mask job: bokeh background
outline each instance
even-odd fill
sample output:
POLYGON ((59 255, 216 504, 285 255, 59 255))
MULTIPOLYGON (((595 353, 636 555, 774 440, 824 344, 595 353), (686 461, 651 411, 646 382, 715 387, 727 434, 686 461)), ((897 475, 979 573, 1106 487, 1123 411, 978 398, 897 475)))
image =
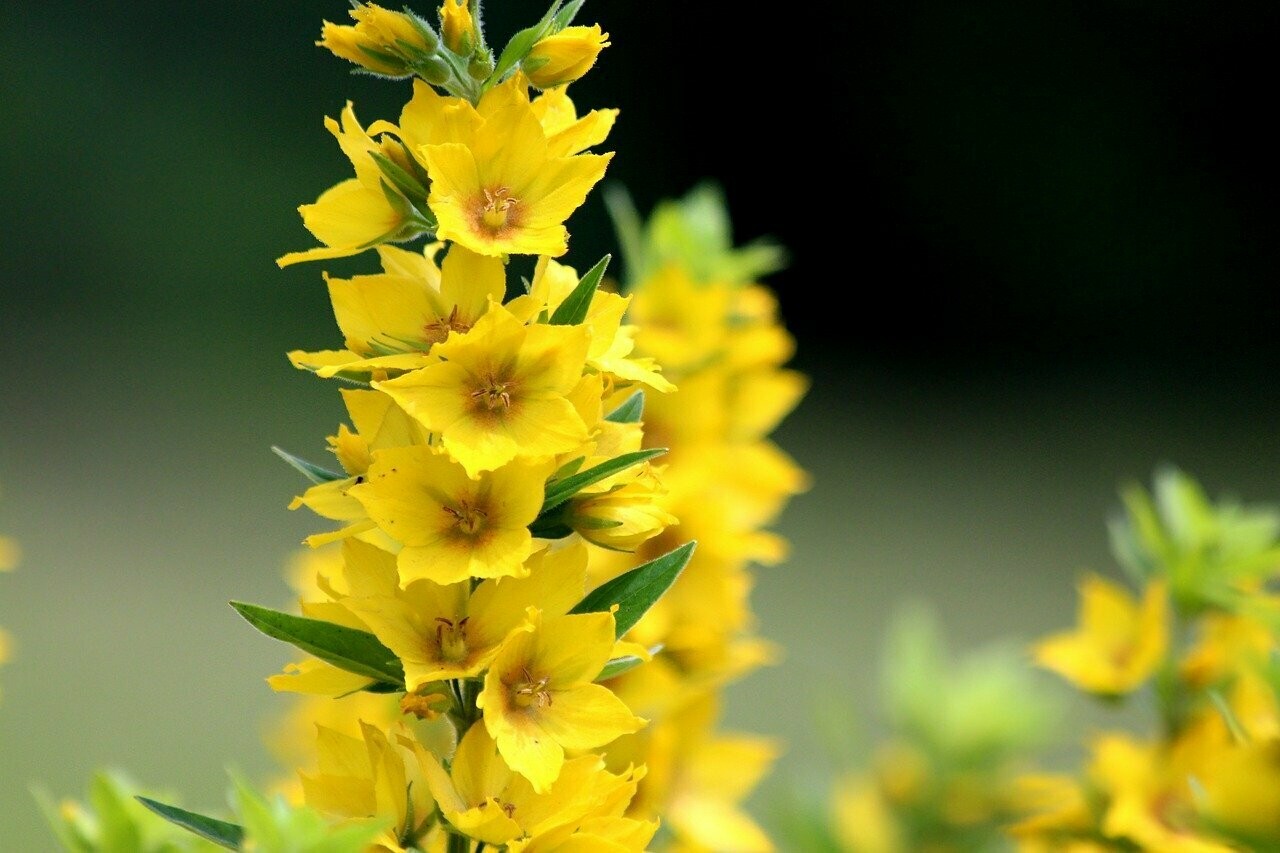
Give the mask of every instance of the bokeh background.
MULTIPOLYGON (((821 786, 824 748, 809 710, 825 695, 848 703, 847 725, 873 729, 880 636, 895 607, 908 599, 933 601, 957 651, 1000 639, 1021 644, 1072 619, 1074 582, 1085 568, 1109 569, 1104 524, 1119 485, 1173 462, 1199 477, 1212 494, 1279 499, 1276 142, 1271 120, 1278 7, 1264 2, 866 3, 784 6, 767 16, 711 5, 612 0, 586 6, 614 37, 594 74, 574 89, 583 106, 620 106, 610 178, 626 184, 643 210, 709 176, 722 182, 743 240, 771 234, 792 250, 792 265, 772 279, 813 391, 776 437, 815 477, 779 523, 795 545, 788 564, 762 571, 754 598, 762 632, 787 648, 786 660, 730 689, 729 723, 786 739, 780 770, 754 801, 763 815, 783 792, 821 786)), ((278 702, 263 682, 289 655, 241 623, 225 601, 287 602, 281 566, 313 522, 284 508, 300 482, 268 452, 273 443, 316 457, 341 416, 334 388, 290 369, 284 351, 336 342, 317 264, 278 271, 275 256, 312 245, 295 212, 349 169, 320 122, 352 98, 363 121, 396 115, 406 89, 357 76, 313 46, 321 18, 342 19, 346 3, 51 2, 6 4, 0 15, 0 174, 4 189, 0 278, 0 531, 17 536, 26 552, 18 573, 0 578, 0 623, 17 637, 17 658, 0 671, 0 847, 52 850, 28 786, 79 796, 93 768, 115 765, 199 808, 218 809, 229 764, 256 776, 272 769, 258 736, 278 702)), ((587 265, 613 246, 598 194, 574 217, 570 262, 587 265)), ((537 17, 537 3, 488 1, 494 41, 537 17)))

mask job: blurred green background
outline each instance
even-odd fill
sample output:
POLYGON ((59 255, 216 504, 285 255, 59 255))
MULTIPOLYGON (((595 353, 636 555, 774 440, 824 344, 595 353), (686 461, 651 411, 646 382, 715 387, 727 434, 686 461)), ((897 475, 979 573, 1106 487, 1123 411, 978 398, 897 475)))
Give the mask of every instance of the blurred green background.
MULTIPOLYGON (((896 4, 881 0, 832 11, 809 5, 765 19, 702 5, 613 0, 586 6, 615 41, 575 96, 582 106, 621 106, 610 176, 630 187, 642 210, 708 176, 723 182, 743 240, 771 233, 792 249, 793 265, 773 280, 814 390, 776 437, 815 477, 779 525, 795 548, 788 564, 762 571, 754 598, 762 632, 787 648, 786 660, 730 689, 729 723, 786 738, 789 752, 757 803, 762 814, 783 790, 821 785, 824 750, 806 708, 834 689, 856 710, 848 725, 871 725, 880 637, 897 602, 930 599, 958 648, 1002 638, 1020 643, 1070 622, 1079 572, 1110 567, 1103 525, 1119 484, 1173 461, 1201 478, 1212 495, 1278 498, 1275 138, 1266 118, 1278 11, 1268 3, 896 4)), ((80 795, 93 768, 115 765, 201 809, 219 807, 229 764, 256 775, 272 770, 258 734, 279 703, 263 681, 288 655, 239 621, 225 601, 287 602, 281 567, 313 522, 284 508, 300 483, 268 450, 273 443, 315 457, 342 415, 332 386, 293 371, 283 352, 337 342, 317 265, 277 270, 277 255, 313 245, 294 211, 349 170, 320 121, 352 98, 363 121, 396 116, 407 86, 358 77, 313 46, 321 18, 343 19, 346 4, 54 2, 7 5, 0 15, 0 117, 8 135, 0 160, 6 199, 0 275, 0 530, 21 540, 25 556, 18 573, 0 578, 0 622, 17 638, 17 658, 0 671, 0 842, 5 849, 52 850, 27 786, 80 795)), ((573 218, 570 263, 589 264, 612 245, 598 194, 573 218)), ((537 16, 536 4, 489 1, 490 30, 498 39, 537 16)), ((1080 729, 1108 717, 1077 713, 1080 729)))

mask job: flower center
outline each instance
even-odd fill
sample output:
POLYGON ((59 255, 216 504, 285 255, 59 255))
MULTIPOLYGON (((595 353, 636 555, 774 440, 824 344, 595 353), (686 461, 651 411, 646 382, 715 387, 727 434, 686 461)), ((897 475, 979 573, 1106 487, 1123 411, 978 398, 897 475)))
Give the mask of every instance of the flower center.
POLYGON ((515 684, 513 692, 516 704, 524 709, 533 706, 541 708, 552 706, 552 696, 548 689, 549 675, 536 680, 531 676, 527 668, 521 668, 525 681, 515 684))
POLYGON ((485 202, 481 210, 480 220, 487 229, 495 234, 499 233, 508 225, 508 221, 516 212, 515 208, 519 203, 517 199, 510 195, 509 189, 503 185, 492 189, 483 189, 485 202))
POLYGON ((480 387, 472 391, 470 395, 481 406, 490 411, 504 410, 510 408, 512 401, 510 386, 511 382, 499 381, 494 377, 490 376, 483 381, 480 387))
POLYGON ((469 617, 465 617, 456 622, 443 617, 436 617, 435 622, 437 623, 436 634, 437 643, 442 659, 452 662, 462 661, 467 655, 466 634, 466 627, 469 617))
POLYGON ((487 513, 478 507, 472 507, 467 501, 461 501, 457 507, 444 507, 445 511, 455 519, 455 524, 459 531, 466 535, 473 535, 481 530, 487 517, 487 513))
POLYGON ((458 306, 455 305, 447 318, 438 319, 433 322, 425 324, 423 328, 423 335, 428 344, 440 343, 446 340, 451 331, 462 333, 469 332, 471 325, 458 319, 458 306))

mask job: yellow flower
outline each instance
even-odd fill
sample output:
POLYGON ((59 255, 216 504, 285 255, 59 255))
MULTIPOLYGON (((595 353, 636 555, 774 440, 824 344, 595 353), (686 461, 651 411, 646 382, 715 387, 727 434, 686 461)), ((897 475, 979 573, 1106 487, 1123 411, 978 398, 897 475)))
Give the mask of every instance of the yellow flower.
POLYGON ((589 339, 584 326, 523 325, 506 309, 495 304, 467 333, 454 335, 432 351, 442 361, 392 380, 374 383, 431 431, 440 435, 444 448, 474 476, 520 458, 550 456, 570 450, 587 439, 587 427, 568 398, 582 376, 589 339))
POLYGON ((594 64, 601 50, 609 45, 608 34, 603 33, 598 25, 586 26, 570 26, 537 42, 522 63, 522 68, 532 84, 539 89, 548 89, 569 83, 583 76, 594 64))
POLYGON ((641 853, 650 849, 648 845, 658 829, 658 821, 644 821, 623 817, 590 818, 575 826, 560 826, 526 840, 514 841, 507 846, 508 853, 641 853))
POLYGON ((465 56, 470 54, 476 45, 476 36, 474 22, 470 13, 467 0, 444 0, 440 8, 441 31, 445 45, 454 53, 465 56))
POLYGON ((873 780, 866 777, 857 777, 844 780, 835 787, 832 805, 833 826, 843 849, 863 853, 905 853, 906 847, 896 817, 873 780))
POLYGON ((625 472, 631 475, 629 482, 598 492, 583 492, 570 501, 565 522, 585 539, 598 546, 614 550, 633 551, 644 542, 662 533, 668 526, 678 524, 677 517, 663 509, 658 500, 665 490, 651 467, 647 463, 625 472))
POLYGON ((299 262, 351 256, 377 244, 406 238, 419 232, 402 204, 393 204, 384 188, 382 174, 371 153, 378 152, 390 157, 397 153, 374 142, 360 125, 349 101, 341 115, 341 126, 331 118, 325 118, 326 128, 332 133, 353 165, 357 177, 342 182, 322 193, 315 203, 298 207, 306 228, 326 246, 287 254, 276 260, 279 267, 285 267, 299 262))
POLYGON ((523 92, 523 82, 516 78, 491 91, 511 95, 502 107, 487 114, 470 145, 457 142, 424 145, 419 149, 432 181, 428 204, 437 217, 439 239, 456 241, 476 252, 489 255, 528 254, 558 256, 567 251, 567 231, 562 223, 581 205, 590 189, 602 178, 612 154, 579 154, 563 157, 549 147, 547 135, 523 92))
POLYGON ((525 566, 527 578, 484 581, 472 592, 467 582, 443 586, 426 580, 411 582, 405 590, 386 595, 339 598, 339 602, 361 618, 371 631, 402 660, 409 691, 434 681, 475 676, 482 672, 497 654, 500 644, 513 631, 525 627, 527 607, 536 606, 548 614, 563 615, 584 596, 587 554, 581 543, 565 547, 544 549, 530 557, 525 566))
POLYGON ((581 152, 603 142, 607 137, 618 115, 618 109, 594 109, 579 119, 575 106, 567 93, 567 87, 560 87, 545 92, 531 102, 531 107, 547 135, 548 157, 564 157, 581 152))
POLYGON ((1096 575, 1089 575, 1080 584, 1079 628, 1055 635, 1036 643, 1033 651, 1036 661, 1085 690, 1101 694, 1121 694, 1134 689, 1144 682, 1163 660, 1168 644, 1168 595, 1165 581, 1157 578, 1149 583, 1140 604, 1117 584, 1096 575))
POLYGON ((448 585, 473 577, 523 576, 527 571, 524 562, 534 550, 528 526, 536 517, 543 501, 545 481, 551 472, 550 463, 514 463, 471 479, 459 464, 429 447, 390 448, 376 453, 365 482, 350 487, 349 494, 365 508, 369 517, 386 535, 402 545, 397 560, 402 585, 422 578, 448 585))
POLYGON ((1181 733, 1176 741, 1166 744, 1141 744, 1119 735, 1109 735, 1098 739, 1093 746, 1093 759, 1089 768, 1090 782, 1109 796, 1101 828, 1106 837, 1129 839, 1145 849, 1173 853, 1229 853, 1233 848, 1196 832, 1195 792, 1191 780, 1203 785, 1212 757, 1227 746, 1226 735, 1215 722, 1190 726, 1181 733))
POLYGON ((1214 824, 1251 838, 1267 841, 1280 848, 1280 740, 1270 739, 1230 746, 1215 753, 1209 761, 1210 767, 1206 774, 1204 813, 1214 824))
POLYGON ((590 816, 617 817, 606 813, 613 803, 629 799, 635 788, 634 773, 617 776, 606 771, 603 759, 595 755, 586 755, 566 761, 557 779, 542 793, 535 791, 528 781, 511 770, 500 756, 497 747, 483 724, 472 726, 463 737, 453 757, 449 773, 434 756, 428 756, 424 769, 427 780, 444 816, 452 826, 471 837, 498 847, 560 827, 572 829, 590 816))
POLYGON ((500 302, 505 292, 505 276, 500 259, 477 255, 456 244, 448 253, 440 270, 429 255, 439 244, 432 244, 425 255, 385 246, 377 247, 385 273, 344 279, 325 277, 336 321, 344 337, 345 351, 293 352, 288 355, 293 364, 327 378, 343 373, 415 370, 436 360, 428 355, 433 345, 445 341, 451 332, 467 332, 487 309, 491 299, 500 302))
POLYGON ((414 837, 428 828, 434 804, 421 769, 427 752, 404 728, 391 739, 377 727, 361 722, 361 737, 357 738, 317 725, 317 774, 299 773, 306 804, 324 813, 347 819, 361 819, 375 816, 393 818, 392 826, 377 839, 380 848, 398 853, 406 849, 399 840, 414 837))
POLYGON ((774 849, 773 843, 742 807, 742 802, 769 771, 780 751, 775 741, 757 736, 723 733, 715 730, 719 711, 719 695, 706 691, 643 730, 609 745, 608 756, 609 765, 643 763, 648 771, 628 812, 633 817, 661 816, 681 844, 677 849, 702 850, 731 850, 739 853, 765 853, 774 849))
POLYGON ((493 661, 476 704, 484 710, 484 722, 508 766, 529 780, 535 791, 545 793, 561 772, 565 749, 578 750, 593 749, 640 728, 645 721, 637 717, 607 688, 593 682, 611 656, 615 645, 613 614, 593 613, 553 617, 543 621, 534 614, 534 631, 511 634, 493 661))
POLYGON ((375 121, 369 128, 369 134, 390 133, 398 137, 407 151, 417 153, 423 145, 453 142, 470 145, 475 132, 483 122, 483 117, 469 101, 458 97, 442 95, 424 81, 415 79, 413 83, 413 95, 403 108, 398 126, 383 120, 375 121))

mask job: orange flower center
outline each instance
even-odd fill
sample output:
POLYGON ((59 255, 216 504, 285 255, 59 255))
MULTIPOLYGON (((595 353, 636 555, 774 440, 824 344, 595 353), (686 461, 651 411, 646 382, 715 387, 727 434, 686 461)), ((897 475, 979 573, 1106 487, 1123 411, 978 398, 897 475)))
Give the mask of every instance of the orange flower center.
POLYGON ((454 518, 457 529, 464 534, 470 536, 475 534, 481 530, 487 517, 487 513, 478 507, 472 507, 467 501, 461 501, 457 507, 444 507, 445 512, 454 518))
POLYGON ((506 381, 499 381, 496 377, 490 376, 482 380, 480 387, 471 392, 470 396, 481 406, 491 412, 508 409, 512 406, 511 383, 506 381))
POLYGON ((503 185, 491 189, 486 187, 483 191, 484 201, 480 207, 478 219, 480 224, 493 235, 497 236, 511 227, 515 227, 519 218, 519 200, 511 195, 509 189, 503 185))
POLYGON ((533 706, 541 708, 552 706, 552 695, 548 689, 549 675, 536 680, 531 676, 527 668, 521 668, 525 680, 514 685, 513 692, 516 704, 524 709, 533 706))

